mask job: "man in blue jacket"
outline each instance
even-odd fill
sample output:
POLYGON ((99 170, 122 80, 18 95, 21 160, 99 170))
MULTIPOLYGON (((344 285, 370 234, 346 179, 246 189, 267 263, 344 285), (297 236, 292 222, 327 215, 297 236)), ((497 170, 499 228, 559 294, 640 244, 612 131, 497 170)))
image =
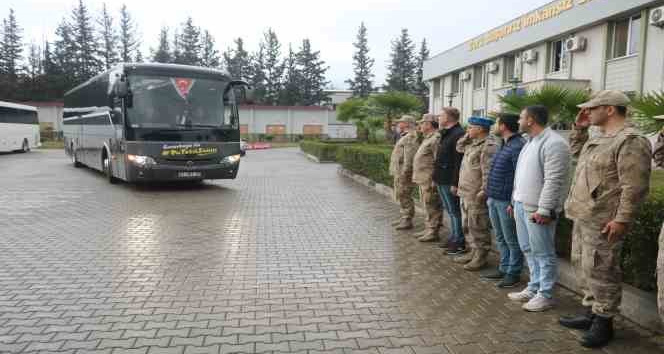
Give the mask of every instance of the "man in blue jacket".
POLYGON ((516 167, 520 152, 526 142, 519 132, 519 115, 504 113, 498 116, 496 131, 497 135, 501 137, 503 142, 492 161, 488 178, 487 189, 489 216, 491 224, 496 236, 496 241, 500 254, 499 268, 481 276, 486 279, 500 280, 497 286, 503 288, 509 288, 518 284, 523 265, 523 255, 518 242, 515 220, 508 210, 511 206, 512 194, 516 167))

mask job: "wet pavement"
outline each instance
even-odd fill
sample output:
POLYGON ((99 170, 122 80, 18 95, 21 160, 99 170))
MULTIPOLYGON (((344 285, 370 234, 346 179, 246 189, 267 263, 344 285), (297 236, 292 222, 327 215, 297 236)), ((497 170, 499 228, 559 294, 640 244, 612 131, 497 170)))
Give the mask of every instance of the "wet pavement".
MULTIPOLYGON (((110 185, 98 172, 73 168, 61 150, 42 150, 24 154, 0 154, 0 353, 47 352, 78 353, 572 353, 587 352, 577 344, 580 333, 557 326, 558 315, 578 310, 578 299, 564 289, 558 289, 559 308, 545 313, 528 313, 506 298, 507 290, 501 290, 457 266, 434 245, 417 243, 412 232, 398 233, 391 228, 392 218, 398 215, 398 206, 337 174, 335 164, 315 164, 305 159, 295 148, 247 152, 236 180, 207 182, 201 185, 157 186, 110 185)), ((618 323, 617 338, 603 353, 664 353, 664 340, 623 320, 618 323)))

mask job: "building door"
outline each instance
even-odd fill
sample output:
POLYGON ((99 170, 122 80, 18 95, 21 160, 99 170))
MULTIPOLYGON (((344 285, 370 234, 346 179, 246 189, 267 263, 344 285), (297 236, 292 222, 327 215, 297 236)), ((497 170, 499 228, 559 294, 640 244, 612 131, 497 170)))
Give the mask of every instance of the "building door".
POLYGON ((318 136, 322 135, 322 125, 316 124, 308 124, 303 125, 303 135, 307 136, 308 135, 314 135, 318 136))

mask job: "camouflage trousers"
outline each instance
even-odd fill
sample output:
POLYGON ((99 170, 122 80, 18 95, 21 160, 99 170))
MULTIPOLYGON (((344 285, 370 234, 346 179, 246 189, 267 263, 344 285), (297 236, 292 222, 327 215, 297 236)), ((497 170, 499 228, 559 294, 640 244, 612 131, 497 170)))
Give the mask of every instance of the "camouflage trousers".
POLYGON ((409 179, 394 177, 394 186, 395 196, 400 205, 400 216, 401 220, 411 221, 414 216, 415 210, 415 205, 413 197, 413 189, 415 188, 415 184, 409 179))
POLYGON ((608 242, 607 237, 600 232, 605 225, 588 223, 581 219, 574 224, 579 226, 575 229, 583 240, 581 254, 581 263, 584 279, 591 296, 585 300, 591 304, 593 313, 608 316, 613 316, 619 314, 619 308, 622 298, 622 272, 620 260, 623 244, 622 240, 612 244, 608 242))
POLYGON ((594 300, 593 295, 589 288, 584 274, 584 270, 582 266, 583 248, 583 240, 581 228, 581 221, 574 223, 572 235, 571 260, 572 265, 575 275, 577 288, 581 293, 583 297, 582 300, 582 305, 585 307, 592 307, 594 300))
POLYGON ((462 198, 461 202, 462 212, 462 218, 463 228, 468 231, 466 233, 466 238, 469 244, 472 249, 483 249, 490 252, 491 245, 490 222, 488 208, 486 203, 470 202, 462 198))
POLYGON ((425 217, 425 227, 427 232, 436 232, 442 224, 442 218, 441 201, 436 188, 430 183, 419 185, 421 193, 421 198, 423 202, 426 214, 425 217))
POLYGON ((658 308, 660 317, 664 322, 664 223, 659 236, 659 248, 657 262, 657 274, 658 296, 658 308))

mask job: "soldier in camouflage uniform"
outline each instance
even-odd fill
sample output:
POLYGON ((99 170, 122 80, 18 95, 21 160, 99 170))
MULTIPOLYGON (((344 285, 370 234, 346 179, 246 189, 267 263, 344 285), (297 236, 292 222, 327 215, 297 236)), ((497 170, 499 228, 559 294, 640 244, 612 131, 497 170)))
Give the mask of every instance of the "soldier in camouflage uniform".
POLYGON ((423 140, 414 157, 413 180, 419 187, 421 192, 421 198, 424 203, 426 213, 425 218, 425 233, 417 239, 422 242, 430 242, 438 240, 438 235, 442 220, 441 201, 432 180, 435 161, 440 138, 438 131, 438 123, 433 114, 425 114, 419 122, 420 129, 423 134, 423 140))
POLYGON ((395 146, 390 159, 390 174, 394 179, 394 187, 396 198, 400 204, 400 221, 396 228, 398 230, 412 229, 413 225, 412 221, 414 214, 414 201, 412 195, 415 186, 412 180, 413 168, 413 159, 419 146, 418 134, 415 128, 416 120, 413 116, 405 115, 396 121, 399 126, 401 137, 395 146))
MULTIPOLYGON (((657 263, 658 295, 658 306, 660 317, 664 323, 664 223, 663 223, 659 238, 659 247, 657 263)), ((653 154, 653 158, 657 167, 664 168, 664 126, 658 135, 653 154)), ((658 119, 664 119, 664 116, 659 116, 658 119)))
POLYGON ((626 123, 626 114, 630 99, 620 91, 600 91, 588 102, 579 106, 582 110, 577 117, 572 140, 578 142, 586 140, 580 153, 572 187, 565 204, 566 215, 575 222, 581 241, 581 264, 588 289, 592 295, 592 311, 573 318, 561 318, 560 323, 566 327, 586 330, 581 340, 581 345, 592 348, 606 345, 613 337, 613 316, 619 313, 622 291, 622 274, 620 260, 624 237, 630 224, 634 221, 638 206, 645 198, 649 189, 651 166, 651 145, 647 138, 626 123), (601 128, 598 136, 588 139, 587 130, 591 124, 601 128))
POLYGON ((487 265, 487 257, 491 247, 490 224, 487 203, 486 189, 492 156, 497 152, 497 144, 490 133, 490 127, 494 123, 492 119, 481 117, 471 117, 468 122, 469 126, 468 131, 465 136, 457 141, 457 151, 464 154, 461 166, 458 189, 458 194, 461 199, 464 226, 468 231, 467 238, 472 251, 465 255, 455 258, 454 262, 464 264, 464 269, 471 271, 478 271, 487 265))

